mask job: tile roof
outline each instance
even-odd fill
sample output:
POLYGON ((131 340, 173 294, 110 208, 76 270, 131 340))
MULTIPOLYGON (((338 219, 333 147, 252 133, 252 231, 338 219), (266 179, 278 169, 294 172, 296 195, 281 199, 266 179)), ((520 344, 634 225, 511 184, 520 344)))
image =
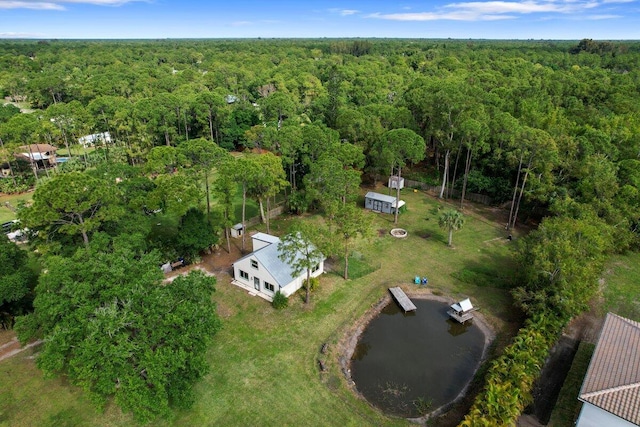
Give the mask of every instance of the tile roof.
POLYGON ((587 402, 634 424, 640 425, 640 323, 608 312, 579 395, 580 400, 587 402))
POLYGON ((38 153, 55 152, 58 148, 48 144, 32 144, 18 147, 19 152, 24 153, 38 153))

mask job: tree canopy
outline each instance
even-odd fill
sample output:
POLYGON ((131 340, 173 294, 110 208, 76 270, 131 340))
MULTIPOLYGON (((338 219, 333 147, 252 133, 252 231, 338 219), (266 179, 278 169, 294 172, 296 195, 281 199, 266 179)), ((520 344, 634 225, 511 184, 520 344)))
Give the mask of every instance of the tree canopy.
POLYGON ((147 421, 159 416, 168 416, 170 407, 188 407, 193 401, 192 384, 207 372, 209 366, 205 356, 208 344, 220 325, 210 295, 214 290, 215 279, 195 270, 164 285, 157 254, 141 252, 141 236, 125 236, 113 240, 99 234, 87 247, 80 248, 71 258, 52 256, 45 260, 47 271, 41 276, 37 286, 33 313, 19 319, 16 326, 20 339, 43 338, 44 343, 37 361, 38 366, 50 375, 64 374, 75 384, 80 386, 101 402, 112 397, 123 410, 132 412, 138 420, 147 421))

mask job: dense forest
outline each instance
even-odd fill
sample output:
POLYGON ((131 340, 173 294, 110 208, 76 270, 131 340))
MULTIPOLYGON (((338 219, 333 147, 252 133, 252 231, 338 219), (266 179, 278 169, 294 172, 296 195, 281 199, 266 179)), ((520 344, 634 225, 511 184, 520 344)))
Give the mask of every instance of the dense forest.
MULTIPOLYGON (((245 199, 255 199, 268 226, 268 210, 278 195, 292 213, 319 212, 331 219, 355 216, 346 207, 357 198, 359 186, 397 174, 437 187, 441 198, 456 196, 463 207, 466 193, 482 193, 509 211, 508 230, 524 222, 535 227, 517 251, 520 269, 512 295, 528 318, 516 341, 489 370, 486 388, 463 423, 467 425, 509 425, 531 399, 530 388, 548 351, 567 321, 585 309, 596 290, 601 267, 607 255, 640 248, 640 43, 585 41, 512 41, 313 39, 307 40, 11 41, 0 42, 0 93, 7 103, 0 108, 0 160, 11 172, 0 180, 0 192, 15 193, 37 186, 32 205, 21 211, 21 220, 33 231, 42 232, 33 238, 53 273, 36 287, 35 314, 17 321, 27 336, 55 336, 44 353, 44 369, 72 371, 80 383, 100 395, 122 394, 121 389, 83 372, 80 356, 61 357, 81 332, 65 334, 56 329, 54 309, 72 310, 37 294, 63 285, 66 274, 84 277, 91 265, 55 270, 74 257, 95 257, 95 268, 116 268, 118 257, 142 260, 146 266, 181 255, 196 257, 199 251, 216 243, 234 222, 242 220, 231 211, 236 190, 245 199), (54 171, 34 171, 13 156, 20 146, 37 143, 66 148, 70 158, 54 171), (176 233, 170 236, 141 219, 161 210, 174 216, 176 233), (78 138, 107 131, 114 141, 82 151, 78 138), (247 152, 246 156, 232 156, 229 152, 247 152)), ((146 419, 161 412, 151 403, 156 395, 137 400, 121 396, 122 406, 146 419)), ((188 372, 186 383, 205 372, 201 358, 190 367, 166 368, 173 379, 188 372)), ((193 309, 209 312, 196 298, 214 285, 194 276, 193 309)), ((189 402, 185 383, 172 390, 167 384, 163 401, 189 402)), ((25 305, 16 303, 26 292, 0 302, 23 314, 25 305)), ((201 331, 214 334, 218 322, 211 313, 201 331)), ((132 283, 133 301, 144 300, 132 283)), ((103 321, 113 321, 106 307, 103 321)), ((172 296, 157 296, 170 305, 172 296)), ((147 381, 146 374, 134 381, 147 381)))

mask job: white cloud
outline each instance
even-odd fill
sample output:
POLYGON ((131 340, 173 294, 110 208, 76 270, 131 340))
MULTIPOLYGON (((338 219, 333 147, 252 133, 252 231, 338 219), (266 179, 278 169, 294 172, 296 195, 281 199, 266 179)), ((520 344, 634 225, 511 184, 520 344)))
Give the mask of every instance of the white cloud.
POLYGON ((58 4, 46 2, 15 1, 10 1, 0 0, 0 9, 24 9, 47 10, 64 10, 64 7, 58 4))
POLYGON ((349 16, 354 15, 360 13, 360 11, 359 10, 349 9, 332 8, 328 9, 328 11, 333 14, 337 14, 343 16, 349 16))
MULTIPOLYGON (((516 19, 519 15, 536 14, 574 14, 584 12, 588 12, 605 5, 609 6, 618 3, 629 3, 637 0, 531 0, 509 1, 496 0, 498 1, 477 1, 453 3, 447 4, 433 11, 404 13, 393 13, 387 14, 375 13, 367 16, 373 18, 400 21, 430 21, 443 20, 466 21, 489 21, 509 19, 516 19)), ((586 19, 611 19, 616 15, 600 14, 586 19)))
POLYGON ((118 6, 135 1, 147 1, 145 0, 59 0, 50 2, 23 0, 19 1, 9 0, 0 0, 0 9, 22 9, 45 10, 65 10, 65 4, 83 4, 103 6, 118 6))
POLYGON ((344 9, 345 10, 340 10, 339 12, 341 16, 346 16, 353 15, 359 13, 359 11, 358 10, 354 10, 344 9))
POLYGON ((607 15, 608 14, 605 14, 601 15, 589 15, 584 17, 583 19, 590 20, 601 20, 616 19, 623 18, 623 16, 619 15, 615 15, 611 14, 607 15))
POLYGON ((0 32, 0 38, 38 38, 43 37, 43 34, 33 33, 29 33, 7 32, 0 32))
POLYGON ((432 21, 443 20, 466 21, 484 21, 497 20, 512 19, 516 17, 514 16, 503 14, 481 14, 463 11, 458 12, 444 13, 439 12, 435 13, 428 12, 418 13, 409 13, 381 14, 377 13, 369 15, 370 18, 377 18, 398 21, 432 21))

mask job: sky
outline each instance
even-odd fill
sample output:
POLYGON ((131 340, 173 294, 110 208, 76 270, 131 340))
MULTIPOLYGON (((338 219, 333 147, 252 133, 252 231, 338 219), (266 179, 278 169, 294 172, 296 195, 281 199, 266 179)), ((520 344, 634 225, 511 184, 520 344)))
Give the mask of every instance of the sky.
POLYGON ((37 0, 0 0, 0 38, 73 39, 143 39, 176 38, 314 38, 320 37, 497 39, 576 40, 587 38, 598 40, 640 40, 640 0, 536 0, 468 1, 339 0, 332 1, 304 0, 37 0))

